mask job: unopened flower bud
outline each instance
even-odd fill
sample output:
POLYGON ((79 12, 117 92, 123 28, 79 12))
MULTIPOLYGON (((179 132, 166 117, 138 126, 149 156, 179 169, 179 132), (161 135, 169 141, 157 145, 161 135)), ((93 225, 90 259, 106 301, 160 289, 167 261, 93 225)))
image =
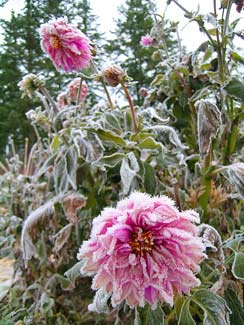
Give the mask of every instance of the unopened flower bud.
POLYGON ((148 95, 148 91, 145 87, 141 87, 139 91, 139 95, 144 98, 148 95))
POLYGON ((42 76, 38 76, 34 74, 29 74, 25 76, 24 76, 22 80, 18 83, 18 85, 20 89, 23 93, 23 97, 27 95, 27 96, 31 98, 34 93, 34 91, 44 86, 45 86, 45 81, 43 77, 42 76))
POLYGON ((106 81, 110 86, 115 87, 122 81, 123 81, 126 75, 125 74, 123 70, 119 67, 115 65, 111 65, 103 70, 103 76, 106 81))

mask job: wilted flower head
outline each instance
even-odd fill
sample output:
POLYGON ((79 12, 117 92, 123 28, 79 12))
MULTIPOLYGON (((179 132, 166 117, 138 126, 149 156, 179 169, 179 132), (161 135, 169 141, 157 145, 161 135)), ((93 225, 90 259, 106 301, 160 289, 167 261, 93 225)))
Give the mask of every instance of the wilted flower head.
POLYGON ((103 71, 103 76, 108 84, 113 87, 116 87, 124 78, 126 76, 124 71, 119 67, 115 65, 113 65, 106 67, 103 71))
POLYGON ((147 301, 154 309, 159 301, 164 301, 172 305, 175 293, 189 293, 190 288, 200 285, 200 281, 193 275, 201 270, 199 264, 205 256, 203 243, 197 233, 197 228, 192 222, 199 222, 199 215, 191 209, 180 213, 172 201, 167 196, 152 197, 147 194, 135 192, 126 199, 119 202, 116 208, 107 208, 102 211, 101 215, 94 219, 91 234, 91 238, 83 243, 78 254, 78 259, 85 259, 81 270, 82 274, 96 274, 93 280, 92 288, 96 290, 100 289, 110 295, 113 307, 125 300, 130 307, 144 306, 147 301))
POLYGON ((61 92, 57 97, 57 101, 58 109, 62 110, 60 109, 62 109, 69 104, 69 99, 68 101, 67 93, 65 92, 61 92))
POLYGON ((89 43, 89 39, 79 30, 72 24, 68 24, 64 18, 60 18, 56 20, 54 19, 46 23, 41 25, 40 31, 41 39, 41 44, 43 51, 47 53, 52 60, 57 70, 63 69, 66 72, 75 71, 79 71, 84 68, 88 67, 91 57, 91 51, 89 43))
POLYGON ((153 46, 154 44, 154 42, 152 38, 149 34, 146 35, 141 37, 140 44, 145 47, 149 46, 153 46))
POLYGON ((26 95, 31 98, 34 93, 34 91, 45 85, 45 81, 43 77, 39 76, 36 75, 31 73, 32 74, 28 74, 25 76, 23 78, 18 84, 18 85, 20 89, 23 93, 23 96, 27 96, 26 95))
MULTIPOLYGON (((73 102, 77 100, 78 92, 80 86, 81 78, 75 78, 74 80, 69 83, 68 88, 69 96, 71 100, 73 102)), ((82 81, 82 85, 80 95, 79 101, 83 101, 86 97, 88 92, 88 87, 85 81, 82 81)))

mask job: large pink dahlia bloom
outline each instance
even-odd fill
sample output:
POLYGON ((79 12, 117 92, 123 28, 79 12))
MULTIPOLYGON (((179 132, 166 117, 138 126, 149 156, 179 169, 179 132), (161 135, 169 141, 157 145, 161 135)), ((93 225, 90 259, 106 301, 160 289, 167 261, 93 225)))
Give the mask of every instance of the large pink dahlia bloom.
POLYGON ((197 234, 197 227, 192 223, 200 221, 197 213, 190 210, 179 212, 172 200, 165 196, 151 197, 147 194, 135 192, 127 198, 118 203, 116 208, 107 208, 102 211, 101 215, 94 219, 90 239, 82 244, 78 254, 78 259, 84 259, 84 264, 81 270, 81 274, 95 274, 92 286, 94 290, 102 288, 106 293, 110 295, 113 307, 125 300, 130 307, 144 306, 147 301, 154 309, 159 301, 165 301, 172 305, 175 293, 189 293, 190 288, 200 285, 200 281, 196 278, 195 273, 199 272, 200 268, 199 264, 205 256, 203 243, 197 234))
POLYGON ((46 23, 41 25, 40 29, 41 41, 41 46, 44 52, 46 52, 52 60, 57 70, 63 69, 66 72, 75 71, 79 71, 84 68, 88 67, 91 57, 90 41, 85 35, 72 24, 68 24, 64 18, 59 18, 58 20, 54 19, 46 23))

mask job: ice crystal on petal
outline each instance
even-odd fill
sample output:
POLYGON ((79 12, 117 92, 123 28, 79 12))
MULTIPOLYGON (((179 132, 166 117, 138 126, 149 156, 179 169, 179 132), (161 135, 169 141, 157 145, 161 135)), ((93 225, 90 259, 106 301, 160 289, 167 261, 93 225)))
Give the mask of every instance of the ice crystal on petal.
POLYGON ((64 18, 60 18, 51 20, 47 23, 41 25, 40 29, 41 41, 41 46, 44 52, 46 52, 52 60, 58 71, 62 69, 66 72, 77 71, 77 72, 89 66, 91 55, 90 41, 85 34, 84 34, 73 25, 72 24, 68 24, 64 18))
POLYGON ((191 210, 180 212, 175 206, 173 201, 165 196, 152 197, 144 193, 134 192, 127 198, 119 202, 116 208, 107 208, 94 220, 90 239, 82 244, 78 254, 78 259, 84 259, 84 264, 81 270, 82 274, 95 272, 92 287, 95 290, 103 289, 111 298, 112 305, 116 306, 125 300, 130 307, 143 306, 148 302, 155 309, 158 301, 164 301, 172 305, 175 294, 189 293, 191 288, 200 285, 200 281, 196 278, 195 273, 199 272, 200 268, 199 264, 205 256, 202 238, 198 236, 197 227, 193 222, 199 222, 199 217, 197 213, 191 210))

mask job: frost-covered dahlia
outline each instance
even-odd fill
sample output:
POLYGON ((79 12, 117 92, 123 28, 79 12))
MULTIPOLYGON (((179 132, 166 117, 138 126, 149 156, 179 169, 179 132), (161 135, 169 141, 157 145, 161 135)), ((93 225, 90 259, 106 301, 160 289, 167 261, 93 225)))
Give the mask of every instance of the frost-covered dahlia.
POLYGON ((85 259, 81 270, 81 274, 95 274, 92 286, 94 290, 102 289, 110 295, 113 307, 125 300, 130 307, 143 306, 147 301, 154 309, 159 301, 164 301, 172 305, 175 292, 176 294, 189 293, 190 288, 200 285, 200 281, 194 275, 199 272, 200 268, 199 264, 204 257, 204 246, 201 239, 197 234, 197 227, 192 223, 199 222, 199 217, 197 213, 191 210, 179 212, 172 200, 165 196, 152 197, 144 193, 135 192, 126 199, 119 202, 116 208, 107 208, 102 211, 101 215, 94 219, 90 239, 82 244, 78 254, 78 259, 85 259))
MULTIPOLYGON (((78 92, 80 85, 81 78, 76 78, 70 82, 68 86, 69 98, 70 96, 71 101, 75 102, 77 100, 78 92)), ((86 97, 88 92, 88 87, 85 81, 82 81, 82 85, 80 95, 79 101, 83 101, 86 97)))
POLYGON ((149 34, 146 35, 141 37, 140 44, 145 47, 149 46, 153 46, 154 44, 154 42, 152 38, 149 34))
POLYGON ((47 53, 52 60, 58 71, 62 69, 66 72, 75 71, 79 71, 84 68, 88 67, 91 57, 90 41, 85 35, 72 24, 68 24, 64 18, 60 18, 51 20, 47 23, 41 25, 40 30, 41 40, 41 44, 43 51, 47 53))

